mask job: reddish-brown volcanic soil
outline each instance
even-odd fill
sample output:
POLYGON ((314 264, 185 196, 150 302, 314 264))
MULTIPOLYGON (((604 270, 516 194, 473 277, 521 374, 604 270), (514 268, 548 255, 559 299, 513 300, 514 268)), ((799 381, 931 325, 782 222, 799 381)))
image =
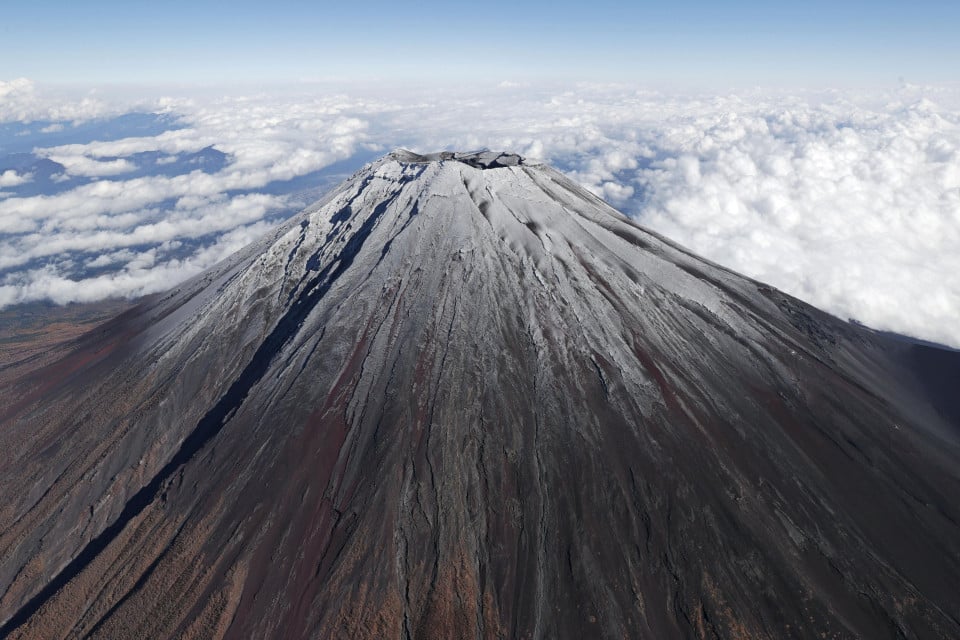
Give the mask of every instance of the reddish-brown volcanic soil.
POLYGON ((61 306, 38 303, 18 305, 0 311, 0 384, 37 369, 63 355, 76 338, 133 306, 134 302, 110 300, 102 302, 61 306))

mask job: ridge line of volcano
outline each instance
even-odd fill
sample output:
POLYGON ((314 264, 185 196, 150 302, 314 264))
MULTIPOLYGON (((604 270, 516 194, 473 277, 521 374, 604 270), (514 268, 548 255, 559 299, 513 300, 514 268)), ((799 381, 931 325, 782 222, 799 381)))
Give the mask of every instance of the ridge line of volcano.
POLYGON ((125 528, 128 524, 154 502, 163 484, 188 462, 211 440, 219 434, 229 417, 237 412, 252 388, 266 373, 275 357, 302 325, 307 316, 352 263, 376 223, 396 197, 394 196, 378 205, 344 247, 337 259, 331 262, 306 286, 290 309, 280 318, 272 331, 263 341, 242 371, 213 407, 200 419, 195 427, 182 441, 179 449, 151 480, 128 499, 117 519, 87 543, 71 561, 7 620, 0 627, 0 638, 4 638, 28 621, 49 600, 83 571, 125 528))

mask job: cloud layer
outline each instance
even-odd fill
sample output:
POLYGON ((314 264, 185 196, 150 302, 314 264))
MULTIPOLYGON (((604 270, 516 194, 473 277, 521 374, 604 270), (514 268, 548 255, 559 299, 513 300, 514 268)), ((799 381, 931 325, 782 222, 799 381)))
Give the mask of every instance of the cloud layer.
MULTIPOLYGON (((721 95, 674 95, 619 86, 531 87, 507 83, 480 91, 353 91, 348 95, 317 90, 307 94, 157 101, 153 108, 178 115, 183 126, 155 135, 36 148, 35 155, 60 164, 66 178, 83 182, 59 194, 21 197, 11 191, 30 177, 0 166, 0 305, 45 298, 59 302, 148 293, 170 286, 224 257, 302 203, 293 193, 317 181, 324 171, 400 146, 418 150, 496 148, 545 159, 641 222, 714 261, 771 284, 839 316, 960 347, 960 155, 960 92, 956 87, 903 88, 883 93, 828 92, 793 94, 755 91, 721 95), (169 163, 212 147, 228 160, 214 172, 186 167, 174 175, 132 175, 145 153, 169 163)), ((118 109, 88 102, 47 104, 28 82, 0 83, 0 96, 13 96, 0 120, 50 120, 67 127, 84 113, 100 115, 118 109)))
POLYGON ((643 222, 714 260, 771 284, 842 317, 856 319, 868 325, 960 345, 960 335, 955 320, 960 309, 960 127, 955 113, 943 113, 931 102, 921 101, 882 112, 848 111, 841 116, 825 109, 738 114, 695 119, 692 137, 681 127, 669 127, 663 133, 660 150, 664 157, 636 174, 635 181, 650 196, 640 211, 643 222))
POLYGON ((49 121, 86 119, 102 116, 115 111, 117 107, 108 106, 105 102, 91 95, 76 97, 59 96, 48 93, 38 92, 33 82, 25 78, 19 78, 8 81, 0 80, 0 122, 21 121, 49 121))

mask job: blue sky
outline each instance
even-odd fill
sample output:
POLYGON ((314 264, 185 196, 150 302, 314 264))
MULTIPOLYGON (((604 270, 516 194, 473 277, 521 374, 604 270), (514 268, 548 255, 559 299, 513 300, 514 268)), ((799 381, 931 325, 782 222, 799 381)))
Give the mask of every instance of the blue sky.
POLYGON ((88 2, 16 2, 4 7, 0 27, 0 78, 28 77, 42 83, 232 84, 316 80, 427 80, 497 79, 614 80, 708 85, 803 84, 891 84, 903 79, 912 82, 956 81, 960 64, 960 2, 922 0, 911 2, 705 2, 697 0, 666 2, 527 2, 492 0, 485 2, 261 2, 138 2, 101 0, 88 2))

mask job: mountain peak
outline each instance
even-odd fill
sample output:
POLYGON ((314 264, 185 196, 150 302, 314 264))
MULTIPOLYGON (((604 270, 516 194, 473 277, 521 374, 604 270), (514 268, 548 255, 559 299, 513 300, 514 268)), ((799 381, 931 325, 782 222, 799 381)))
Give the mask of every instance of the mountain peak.
POLYGON ((948 384, 927 389, 923 380, 951 380, 960 369, 954 353, 924 364, 910 348, 845 323, 775 290, 721 268, 640 227, 563 175, 508 152, 395 152, 360 171, 315 206, 221 264, 88 334, 69 355, 0 392, 0 447, 0 637, 207 638, 681 638, 960 637, 955 595, 960 591, 960 440, 956 426, 936 402, 954 399, 948 384))
POLYGON ((540 163, 529 161, 518 154, 506 152, 500 152, 485 150, 465 152, 448 151, 420 154, 404 149, 398 149, 391 153, 388 157, 397 161, 408 164, 420 164, 452 161, 462 163, 475 168, 484 169, 492 169, 524 165, 536 165, 540 163))

